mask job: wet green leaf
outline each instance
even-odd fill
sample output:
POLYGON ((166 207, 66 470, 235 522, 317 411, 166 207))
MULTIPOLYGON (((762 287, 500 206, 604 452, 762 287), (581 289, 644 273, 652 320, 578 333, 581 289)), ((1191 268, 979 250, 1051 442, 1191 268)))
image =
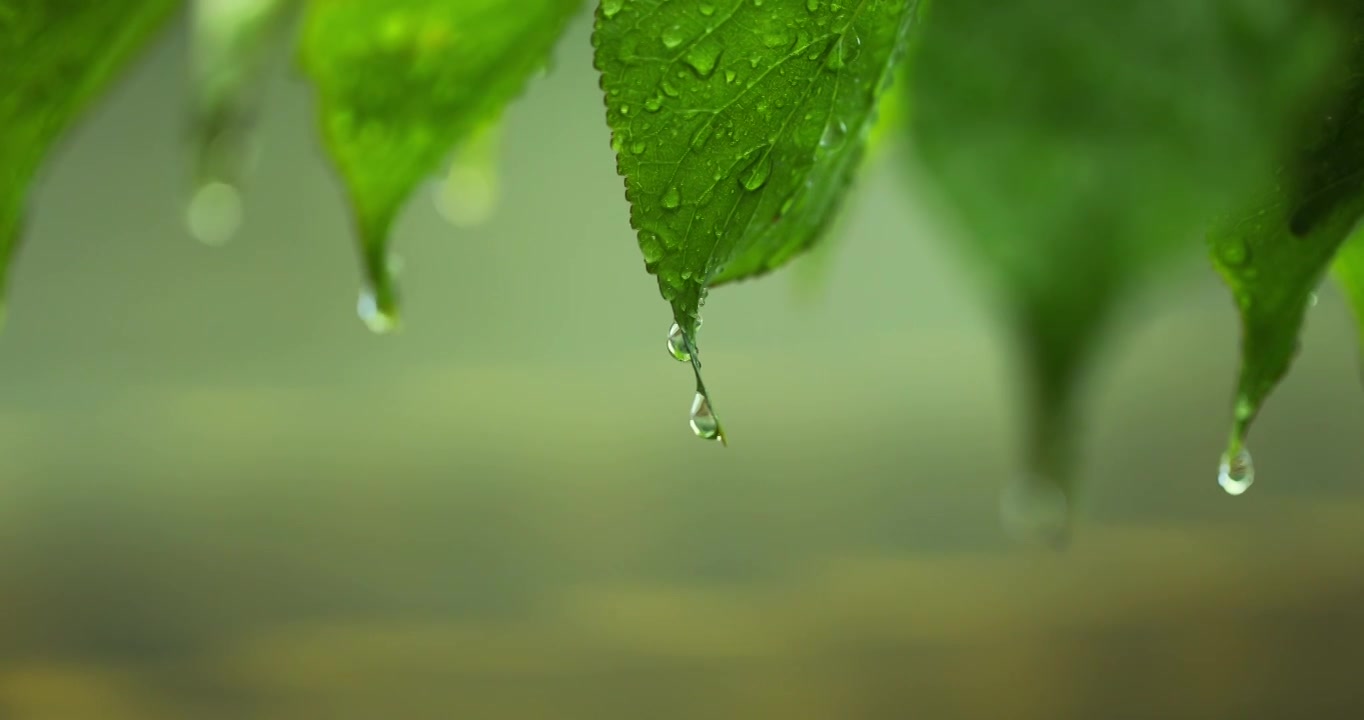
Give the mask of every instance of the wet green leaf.
POLYGON ((581 0, 308 0, 301 49, 302 64, 317 88, 322 135, 347 188, 360 240, 367 285, 361 310, 374 330, 390 329, 396 322, 397 297, 389 266, 388 236, 395 217, 417 185, 434 171, 455 145, 493 119, 518 94, 530 75, 544 66, 551 48, 581 0))
POLYGON ((19 242, 28 187, 61 136, 108 85, 132 53, 140 48, 178 3, 174 0, 0 0, 0 320, 8 268, 19 242))
POLYGON ((607 118, 646 268, 657 276, 660 289, 685 333, 702 395, 695 341, 700 307, 710 286, 768 272, 814 243, 834 214, 860 158, 876 106, 913 15, 914 3, 907 0, 861 0, 854 2, 802 0, 602 0, 593 41, 607 104, 607 118))
MULTIPOLYGON (((1244 207, 1217 224, 1210 236, 1214 263, 1229 285, 1239 308, 1242 322, 1242 361, 1227 457, 1240 455, 1247 432, 1269 394, 1286 373, 1297 351, 1299 334, 1310 296, 1317 288, 1337 251, 1364 209, 1364 74, 1364 41, 1353 36, 1348 53, 1343 53, 1321 99, 1308 105, 1315 111, 1304 122, 1297 139, 1277 169, 1260 177, 1266 178, 1244 207)), ((1364 28, 1364 4, 1356 0, 1335 1, 1341 27, 1364 28)))
POLYGON ((959 225, 970 253, 981 261, 1020 344, 1030 389, 1026 427, 1029 483, 1041 493, 1061 492, 1071 508, 1075 394, 1104 330, 1124 298, 1172 257, 1196 249, 1198 235, 1251 179, 1262 174, 1324 62, 1322 22, 1277 0, 1151 0, 1131 4, 1084 0, 953 0, 934 2, 921 25, 909 63, 909 127, 919 166, 959 225))

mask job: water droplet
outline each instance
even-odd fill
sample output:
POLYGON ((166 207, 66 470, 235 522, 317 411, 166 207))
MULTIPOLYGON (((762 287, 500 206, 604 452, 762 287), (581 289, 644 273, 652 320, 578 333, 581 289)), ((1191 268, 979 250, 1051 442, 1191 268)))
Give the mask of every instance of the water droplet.
POLYGON ((660 110, 662 102, 660 97, 653 97, 645 101, 644 106, 646 111, 651 112, 656 112, 660 110))
POLYGON ((770 155, 765 149, 758 153, 755 159, 742 173, 740 177, 740 183, 747 191, 756 191, 764 185, 770 175, 772 166, 770 155))
POLYGON ((673 49, 680 45, 684 39, 682 28, 677 25, 673 25, 664 31, 662 35, 662 41, 665 47, 669 49, 673 49))
POLYGON ((700 3, 699 10, 703 16, 710 16, 714 14, 715 10, 715 6, 710 3, 700 3))
POLYGON ((726 70, 725 74, 725 78, 727 83, 733 83, 736 77, 736 72, 733 70, 726 70))
POLYGON ((623 0, 603 0, 601 4, 601 10, 604 17, 611 20, 623 7, 623 0))
POLYGON ((638 243, 642 253, 647 263, 655 263, 662 259, 664 251, 664 247, 661 238, 658 233, 647 230, 641 230, 638 235, 638 243))
POLYGON ((860 54, 861 48, 861 40, 855 29, 850 27, 842 38, 837 40, 829 55, 826 65, 828 69, 836 71, 842 69, 849 63, 855 61, 860 54))
POLYGON ((1021 540, 1042 542, 1053 547, 1063 547, 1068 541, 1070 534, 1070 503, 1064 492, 1056 483, 1042 477, 1026 476, 1007 485, 1000 495, 1000 518, 1007 532, 1021 540))
POLYGON ((646 150, 646 144, 642 141, 637 141, 631 144, 630 149, 631 153, 636 155, 641 154, 646 150))
POLYGON ((667 209, 674 209, 678 208, 681 202, 680 190, 677 186, 673 186, 665 193, 661 201, 663 207, 667 209))
POLYGON ((661 83, 661 88, 664 94, 675 99, 680 94, 677 88, 666 80, 661 83))
POLYGON ((1307 305, 1309 308, 1316 307, 1319 302, 1319 298, 1316 292, 1309 293, 1307 305))
POLYGON ((685 56, 685 61, 701 79, 707 79, 713 74, 721 52, 720 46, 712 43, 703 43, 692 47, 685 56))
POLYGON ((807 0, 806 5, 808 11, 813 12, 817 12, 820 6, 820 0, 807 0))
POLYGON ((379 334, 386 334, 396 331, 399 325, 397 317, 380 308, 375 294, 371 288, 367 287, 361 289, 357 306, 357 314, 372 333, 379 334))
POLYGON ((235 235, 241 224, 243 211, 240 193, 236 187, 224 182, 212 181, 199 187, 191 199, 186 209, 186 223, 191 234, 202 243, 215 246, 224 244, 235 235))
POLYGON ((495 167, 492 163, 462 162, 457 161, 452 164, 444 181, 439 187, 435 199, 436 209, 445 220, 456 227, 473 227, 487 221, 496 210, 498 198, 498 186, 495 167))
POLYGON ((670 328, 667 340, 668 351, 673 358, 681 362, 685 362, 690 361, 691 356, 687 346, 685 334, 678 323, 673 323, 670 328))
POLYGON ((694 433, 702 439, 711 440, 719 439, 721 436, 719 423, 711 409, 707 396, 701 392, 697 392, 694 397, 690 414, 690 425, 694 433))
POLYGON ((836 119, 832 119, 826 126, 820 140, 820 146, 826 149, 836 149, 842 146, 847 134, 847 125, 840 120, 836 119))
POLYGON ((1227 494, 1237 496, 1246 492, 1254 482, 1254 470, 1253 461, 1248 449, 1241 447, 1233 458, 1224 454, 1219 467, 1218 483, 1227 494))

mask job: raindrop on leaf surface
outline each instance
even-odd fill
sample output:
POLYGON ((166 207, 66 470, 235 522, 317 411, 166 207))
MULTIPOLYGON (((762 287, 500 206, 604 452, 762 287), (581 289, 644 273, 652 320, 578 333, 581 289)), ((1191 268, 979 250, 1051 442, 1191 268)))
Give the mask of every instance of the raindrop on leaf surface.
POLYGON ((686 362, 690 360, 691 356, 687 346, 685 334, 678 323, 673 323, 668 333, 667 344, 668 350, 671 356, 678 361, 682 362, 686 362))

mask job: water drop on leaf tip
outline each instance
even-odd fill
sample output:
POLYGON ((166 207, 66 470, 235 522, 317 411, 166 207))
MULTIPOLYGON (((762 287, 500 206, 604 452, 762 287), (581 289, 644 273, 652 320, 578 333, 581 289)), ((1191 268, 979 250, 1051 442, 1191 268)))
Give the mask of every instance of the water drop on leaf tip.
POLYGON ((361 291, 357 304, 357 314, 371 332, 382 335, 392 333, 398 330, 400 325, 398 317, 393 313, 380 308, 375 293, 367 288, 361 291))
POLYGON ((693 400, 690 417, 690 425, 693 431, 698 437, 708 440, 724 440, 718 421, 710 407, 708 399, 704 394, 697 392, 693 400))
POLYGON ((1253 461, 1249 451, 1244 447, 1239 449, 1235 456, 1223 455, 1219 468, 1218 483, 1227 494, 1234 496, 1238 496, 1246 492, 1254 482, 1254 470, 1253 461))

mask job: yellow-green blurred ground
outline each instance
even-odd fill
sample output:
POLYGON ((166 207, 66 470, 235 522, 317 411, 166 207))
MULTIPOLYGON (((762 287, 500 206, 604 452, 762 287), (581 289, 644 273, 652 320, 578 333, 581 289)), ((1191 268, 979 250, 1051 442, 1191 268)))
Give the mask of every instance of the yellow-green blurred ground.
POLYGON ((305 87, 279 82, 243 236, 225 249, 195 246, 180 222, 188 160, 181 147, 183 32, 162 43, 74 137, 41 186, 0 353, 0 718, 22 720, 209 718, 711 719, 856 720, 964 718, 1351 718, 1364 716, 1364 449, 1364 406, 1348 312, 1332 290, 1312 312, 1303 358, 1252 438, 1260 481, 1246 497, 1226 498, 1214 482, 1235 363, 1236 328, 1230 301, 1196 260, 1119 335, 1088 397, 1085 517, 1072 549, 1056 555, 1014 546, 997 526, 997 491, 1015 472, 1014 381, 1003 337, 939 227, 917 210, 893 156, 873 161, 848 216, 821 295, 809 298, 786 276, 715 291, 702 338, 709 385, 732 438, 729 450, 698 442, 685 427, 691 376, 663 353, 668 313, 634 248, 581 21, 561 49, 556 66, 507 117, 500 211, 483 226, 457 231, 442 222, 429 194, 416 199, 400 227, 408 321, 399 338, 370 337, 353 315, 357 271, 337 188, 316 148, 305 87))

